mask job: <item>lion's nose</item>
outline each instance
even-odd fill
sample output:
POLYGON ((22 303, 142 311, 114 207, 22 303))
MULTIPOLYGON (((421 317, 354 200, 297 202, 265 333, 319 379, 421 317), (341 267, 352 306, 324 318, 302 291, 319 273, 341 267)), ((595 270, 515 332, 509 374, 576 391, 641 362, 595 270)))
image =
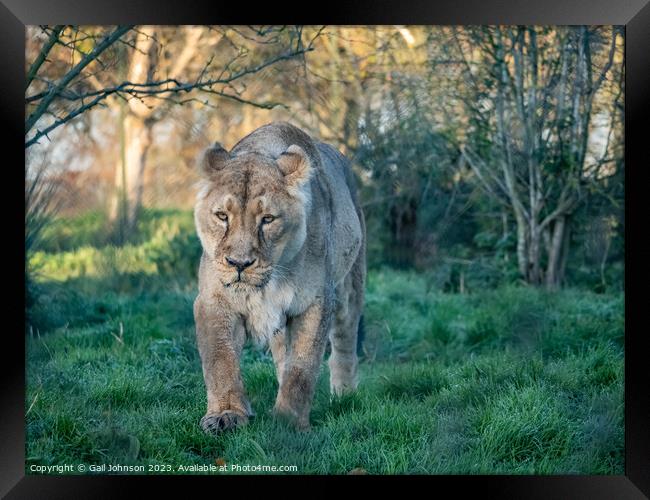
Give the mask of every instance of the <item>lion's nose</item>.
POLYGON ((253 264, 256 260, 257 259, 242 261, 233 259, 229 257, 226 257, 225 259, 227 263, 231 266, 235 267, 238 271, 240 273, 245 269, 253 264))

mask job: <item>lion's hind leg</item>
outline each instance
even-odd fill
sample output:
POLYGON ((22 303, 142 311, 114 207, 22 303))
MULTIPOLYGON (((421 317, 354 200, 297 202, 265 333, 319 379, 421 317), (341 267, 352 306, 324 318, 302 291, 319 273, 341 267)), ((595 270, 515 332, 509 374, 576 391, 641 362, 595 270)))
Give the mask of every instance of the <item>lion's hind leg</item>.
POLYGON ((328 361, 330 376, 330 389, 332 394, 340 395, 354 391, 358 384, 358 369, 357 340, 363 304, 363 276, 358 273, 355 265, 352 270, 337 288, 335 313, 329 335, 331 346, 331 354, 328 361))

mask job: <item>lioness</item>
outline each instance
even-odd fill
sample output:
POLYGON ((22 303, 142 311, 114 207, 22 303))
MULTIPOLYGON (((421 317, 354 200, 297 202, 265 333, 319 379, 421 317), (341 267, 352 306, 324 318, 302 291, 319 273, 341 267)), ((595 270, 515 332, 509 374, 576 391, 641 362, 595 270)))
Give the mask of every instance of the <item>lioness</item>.
POLYGON ((308 428, 311 404, 328 337, 332 346, 329 361, 331 392, 338 395, 356 389, 358 383, 356 342, 364 298, 365 270, 365 224, 349 162, 333 147, 313 139, 303 131, 287 123, 279 122, 263 126, 244 138, 229 152, 217 143, 207 150, 200 161, 203 181, 195 207, 195 223, 203 249, 199 272, 199 292, 194 305, 197 340, 207 392, 207 411, 200 424, 207 433, 245 425, 254 414, 244 389, 240 368, 240 355, 247 336, 261 344, 270 343, 279 388, 272 414, 285 418, 301 429, 308 428))

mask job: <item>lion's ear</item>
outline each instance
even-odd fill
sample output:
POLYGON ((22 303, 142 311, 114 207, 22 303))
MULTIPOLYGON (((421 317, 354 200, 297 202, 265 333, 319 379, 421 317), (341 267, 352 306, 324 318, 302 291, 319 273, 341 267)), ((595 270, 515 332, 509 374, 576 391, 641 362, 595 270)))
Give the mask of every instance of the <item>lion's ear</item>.
POLYGON ((304 150, 300 147, 296 145, 292 145, 278 157, 277 163, 281 171, 284 175, 288 186, 297 188, 303 185, 309 179, 311 172, 311 164, 304 150))
POLYGON ((199 165, 201 173, 204 177, 211 179, 214 175, 216 173, 222 169, 230 158, 230 153, 228 152, 217 142, 203 153, 200 160, 199 165))

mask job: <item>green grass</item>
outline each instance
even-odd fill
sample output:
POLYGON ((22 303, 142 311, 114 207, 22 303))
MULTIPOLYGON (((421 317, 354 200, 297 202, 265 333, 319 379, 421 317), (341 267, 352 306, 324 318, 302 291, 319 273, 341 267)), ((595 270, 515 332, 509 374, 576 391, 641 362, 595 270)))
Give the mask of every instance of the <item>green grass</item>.
POLYGON ((312 412, 312 431, 300 433, 269 417, 277 388, 270 354, 247 346, 242 360, 245 383, 258 417, 248 426, 216 437, 205 436, 197 424, 205 409, 205 391, 195 342, 192 309, 196 286, 190 272, 195 263, 190 213, 158 213, 158 223, 141 242, 125 248, 70 244, 62 230, 56 247, 37 254, 40 296, 29 316, 28 354, 26 474, 32 465, 87 464, 132 464, 173 466, 203 464, 296 465, 299 473, 344 474, 359 467, 372 474, 623 474, 623 375, 624 295, 595 294, 574 289, 553 293, 523 287, 506 287, 468 295, 444 294, 436 290, 427 274, 380 269, 369 272, 365 318, 367 332, 358 393, 341 398, 330 398, 326 364, 322 370, 312 412), (77 263, 87 259, 82 271, 77 263))

